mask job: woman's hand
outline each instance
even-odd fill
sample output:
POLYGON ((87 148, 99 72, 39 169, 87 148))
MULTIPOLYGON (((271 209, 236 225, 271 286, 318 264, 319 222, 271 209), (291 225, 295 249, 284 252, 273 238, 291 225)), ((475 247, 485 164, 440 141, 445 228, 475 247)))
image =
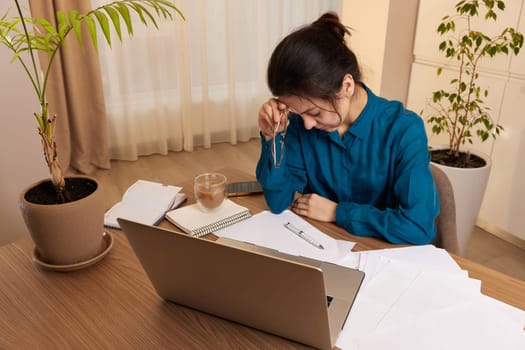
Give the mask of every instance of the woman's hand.
POLYGON ((307 194, 303 195, 299 195, 292 204, 291 209, 294 212, 299 215, 305 216, 317 220, 327 222, 335 222, 336 218, 336 213, 337 203, 330 200, 326 198, 322 197, 317 194, 307 194))
POLYGON ((259 127, 266 140, 267 141, 273 138, 276 133, 283 131, 287 123, 287 113, 285 113, 287 109, 286 105, 274 98, 270 99, 262 105, 259 111, 258 117, 258 121, 259 127), (279 125, 279 127, 275 126, 279 125))

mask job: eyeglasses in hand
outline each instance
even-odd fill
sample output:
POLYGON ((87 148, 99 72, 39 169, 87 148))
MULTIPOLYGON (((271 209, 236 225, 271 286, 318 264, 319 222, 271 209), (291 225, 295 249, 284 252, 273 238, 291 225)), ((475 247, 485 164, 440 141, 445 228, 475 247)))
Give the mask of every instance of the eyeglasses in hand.
POLYGON ((282 131, 278 131, 281 125, 281 121, 283 116, 287 116, 288 112, 288 109, 280 112, 279 120, 276 124, 274 129, 272 141, 272 152, 273 162, 274 168, 280 168, 281 162, 283 158, 285 145, 285 139, 286 131, 288 124, 288 118, 285 119, 285 123, 284 127, 282 131), (280 147, 280 153, 277 157, 277 147, 276 143, 277 135, 282 135, 279 141, 280 147))

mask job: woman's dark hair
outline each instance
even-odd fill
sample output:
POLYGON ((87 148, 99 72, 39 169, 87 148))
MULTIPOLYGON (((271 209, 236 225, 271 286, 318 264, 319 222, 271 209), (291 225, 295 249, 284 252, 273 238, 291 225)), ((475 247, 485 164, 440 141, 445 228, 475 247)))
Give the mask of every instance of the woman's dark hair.
POLYGON ((346 34, 351 35, 350 30, 341 23, 337 14, 332 12, 324 14, 316 21, 291 33, 282 40, 275 49, 270 59, 267 74, 268 86, 274 96, 293 95, 325 99, 333 102, 346 74, 350 74, 356 83, 361 82, 361 74, 356 56, 347 46, 344 38, 346 34))

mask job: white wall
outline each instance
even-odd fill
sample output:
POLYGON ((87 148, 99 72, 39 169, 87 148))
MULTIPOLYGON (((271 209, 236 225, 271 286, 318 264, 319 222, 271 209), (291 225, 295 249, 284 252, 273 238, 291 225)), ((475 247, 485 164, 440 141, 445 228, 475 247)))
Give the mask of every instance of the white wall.
MULTIPOLYGON (((16 63, 10 64, 11 54, 6 48, 0 45, 0 122, 2 126, 1 130, 0 145, 0 196, 1 200, 0 209, 0 245, 28 235, 18 207, 18 196, 23 189, 35 181, 48 176, 47 170, 42 153, 34 119, 33 112, 38 110, 38 103, 24 72, 16 63)), ((12 0, 0 0, 0 14, 4 14, 10 6, 14 6, 12 0)), ((27 1, 23 0, 21 2, 27 9, 27 1)))
POLYGON ((363 74, 363 81, 377 94, 386 98, 406 102, 412 58, 412 52, 416 22, 418 0, 382 0, 356 1, 344 0, 341 21, 352 28, 352 36, 349 41, 349 45, 358 58, 363 74))
POLYGON ((344 24, 352 28, 352 35, 349 41, 349 45, 356 55, 360 64, 362 71, 363 79, 366 83, 374 92, 379 93, 381 86, 386 36, 387 32, 388 15, 390 0, 352 1, 347 0, 343 2, 343 8, 341 20, 344 24))
MULTIPOLYGON (((475 141, 472 147, 490 155, 493 163, 488 185, 479 214, 478 223, 494 233, 507 233, 525 241, 525 221, 523 217, 525 210, 523 199, 525 195, 525 156, 525 65, 525 48, 518 57, 504 56, 481 64, 480 82, 489 88, 489 96, 485 100, 492 110, 492 117, 506 129, 497 140, 490 139, 483 143, 475 141)), ((407 105, 414 110, 419 111, 425 108, 433 91, 448 84, 450 77, 455 71, 453 66, 445 70, 442 77, 436 76, 436 68, 444 62, 437 48, 441 40, 436 31, 440 19, 453 11, 456 0, 420 0, 415 47, 414 46, 415 60, 412 69, 409 96, 407 105)), ((520 31, 525 33, 525 0, 507 0, 507 10, 498 17, 497 27, 493 33, 500 32, 504 27, 520 25, 520 31)), ((444 144, 448 138, 439 136, 430 138, 430 144, 444 144)))

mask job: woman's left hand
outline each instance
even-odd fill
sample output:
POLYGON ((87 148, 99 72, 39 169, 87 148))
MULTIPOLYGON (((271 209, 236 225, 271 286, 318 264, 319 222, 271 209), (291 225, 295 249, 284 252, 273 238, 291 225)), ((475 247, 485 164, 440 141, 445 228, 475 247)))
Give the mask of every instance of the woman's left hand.
POLYGON ((336 213, 337 203, 330 200, 326 198, 322 197, 317 194, 304 194, 297 197, 292 204, 291 209, 294 212, 299 215, 305 216, 317 220, 327 222, 335 222, 336 218, 336 213))

